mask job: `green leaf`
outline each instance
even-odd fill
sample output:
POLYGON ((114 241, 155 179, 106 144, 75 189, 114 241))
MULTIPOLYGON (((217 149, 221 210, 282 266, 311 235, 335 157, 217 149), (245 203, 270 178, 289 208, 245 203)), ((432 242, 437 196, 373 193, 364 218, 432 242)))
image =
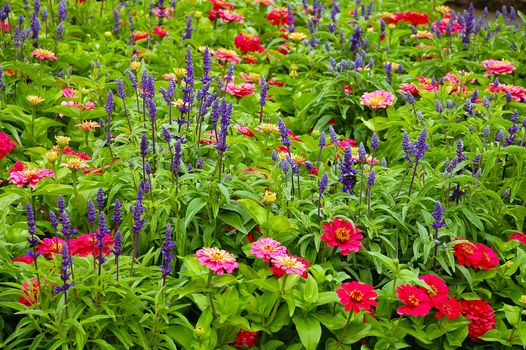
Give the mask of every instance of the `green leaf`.
POLYGON ((317 347, 321 337, 321 326, 319 321, 313 317, 304 315, 299 313, 295 313, 297 314, 293 317, 293 321, 295 325, 301 341, 307 350, 315 350, 317 347))
POLYGON ((342 341, 345 344, 352 344, 357 342, 368 335, 372 326, 368 322, 364 324, 350 324, 347 329, 343 332, 342 341))
POLYGON ((261 226, 267 219, 267 213, 266 209, 261 206, 255 201, 247 198, 243 198, 238 200, 237 202, 249 215, 252 218, 261 226))
POLYGON ((318 285, 315 279, 310 275, 308 275, 308 277, 306 281, 304 292, 304 298, 307 303, 316 303, 318 299, 318 285))
POLYGON ((188 227, 188 225, 192 220, 197 213, 208 203, 201 198, 194 198, 189 204, 187 208, 184 224, 185 227, 188 227))
POLYGON ((263 228, 273 230, 271 231, 280 232, 284 232, 290 230, 291 226, 291 224, 288 217, 284 216, 273 216, 266 220, 262 226, 263 228))

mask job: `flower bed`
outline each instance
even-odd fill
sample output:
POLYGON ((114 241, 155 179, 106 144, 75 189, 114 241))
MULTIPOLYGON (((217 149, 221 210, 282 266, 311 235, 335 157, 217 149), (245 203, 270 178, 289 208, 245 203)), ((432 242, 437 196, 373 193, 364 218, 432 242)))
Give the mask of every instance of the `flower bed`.
POLYGON ((114 2, 62 0, 56 3, 6 2, 0 10, 0 181, 1 225, 0 344, 7 349, 235 349, 260 349, 441 348, 526 347, 526 233, 526 124, 524 58, 524 15, 508 7, 494 16, 476 16, 472 6, 458 13, 437 2, 418 2, 405 10, 395 1, 283 1, 271 0, 114 2))

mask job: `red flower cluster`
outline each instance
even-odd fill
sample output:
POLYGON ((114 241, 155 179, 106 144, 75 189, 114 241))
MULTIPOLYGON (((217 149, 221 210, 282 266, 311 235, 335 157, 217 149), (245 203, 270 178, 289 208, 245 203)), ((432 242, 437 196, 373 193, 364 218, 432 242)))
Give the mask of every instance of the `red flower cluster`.
POLYGON ((236 48, 240 50, 242 53, 251 52, 256 52, 260 53, 264 51, 264 49, 261 45, 260 39, 258 35, 241 33, 234 37, 234 43, 236 48))
POLYGON ((499 265, 500 261, 495 251, 483 244, 468 242, 466 243, 460 243, 453 246, 454 250, 453 254, 457 260, 457 264, 464 266, 470 266, 474 268, 479 268, 485 270, 495 268, 499 265))
POLYGON ((461 300, 462 314, 470 321, 468 325, 468 335, 472 341, 477 341, 480 336, 481 336, 489 330, 495 328, 495 316, 492 307, 485 300, 480 299, 478 300, 461 300))
POLYGON ((400 285, 396 291, 399 299, 405 304, 397 309, 398 315, 426 316, 433 307, 437 309, 436 318, 440 318, 444 316, 451 320, 457 318, 461 315, 461 305, 457 299, 449 297, 449 290, 445 282, 438 276, 429 274, 418 277, 427 284, 427 288, 412 286, 408 284, 400 285))
POLYGON ((4 158, 7 154, 11 152, 16 146, 15 145, 9 137, 9 136, 2 132, 0 132, 0 159, 4 158))
POLYGON ((250 348, 256 346, 257 340, 258 332, 253 332, 242 329, 240 329, 235 340, 233 345, 238 349, 246 347, 250 348))
POLYGON ((71 149, 71 147, 67 146, 63 149, 62 153, 65 155, 68 155, 80 158, 84 160, 91 160, 91 157, 87 154, 83 152, 76 152, 71 149))
POLYGON ((413 25, 423 25, 429 23, 429 15, 426 13, 422 13, 414 12, 408 11, 410 12, 401 12, 393 14, 385 18, 389 24, 396 24, 400 21, 404 21, 413 25))

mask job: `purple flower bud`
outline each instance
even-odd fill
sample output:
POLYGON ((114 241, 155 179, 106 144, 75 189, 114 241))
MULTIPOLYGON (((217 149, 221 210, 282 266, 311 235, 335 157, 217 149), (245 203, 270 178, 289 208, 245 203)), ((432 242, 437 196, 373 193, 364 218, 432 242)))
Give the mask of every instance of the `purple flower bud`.
POLYGON ((182 40, 190 40, 192 37, 192 31, 194 30, 192 27, 192 16, 190 15, 185 17, 187 18, 187 19, 185 31, 182 37, 182 40))
POLYGON ((196 165, 197 169, 202 169, 203 167, 203 159, 200 157, 199 157, 196 162, 196 165))
POLYGON ((367 185, 370 187, 374 185, 376 177, 376 174, 374 169, 372 169, 367 179, 367 185))
POLYGON ((365 163, 366 159, 367 156, 365 147, 361 141, 358 148, 358 155, 360 163, 365 163))
POLYGON ((426 151, 429 146, 426 142, 427 134, 427 130, 428 129, 424 128, 421 133, 419 137, 413 146, 412 155, 417 159, 421 159, 423 158, 426 151))
POLYGON ((143 158, 145 158, 147 154, 148 148, 147 139, 145 134, 143 134, 141 138, 140 147, 140 156, 143 158))
POLYGON ((113 91, 110 89, 108 93, 106 105, 106 113, 111 114, 114 110, 114 104, 113 95, 113 91))
POLYGON ((435 206, 432 216, 434 218, 434 222, 431 226, 436 230, 437 230, 442 227, 443 227, 447 226, 445 225, 443 216, 445 212, 440 203, 440 202, 436 201, 435 206))
POLYGON ((338 145, 338 137, 334 129, 331 124, 331 126, 329 126, 329 133, 331 142, 335 145, 338 145))
POLYGON ((264 77, 265 76, 261 76, 260 82, 261 86, 260 91, 260 104, 261 106, 265 106, 266 105, 267 93, 267 89, 268 89, 266 81, 264 77))
POLYGON ((163 126, 162 129, 163 135, 165 139, 165 140, 168 144, 169 145, 170 145, 171 137, 171 135, 169 131, 163 126))
POLYGON ((28 229, 29 234, 33 236, 36 232, 36 221, 34 215, 33 209, 31 205, 32 204, 26 203, 26 213, 28 229))
POLYGON ((89 221, 92 225, 96 220, 96 214, 95 207, 91 199, 89 198, 88 197, 87 204, 87 215, 88 223, 89 221))
POLYGON ((278 156, 276 150, 273 150, 272 153, 271 157, 274 162, 276 162, 278 160, 278 156))
POLYGON ((105 199, 104 192, 102 188, 99 188, 97 194, 96 203, 97 201, 97 207, 99 211, 102 211, 104 209, 104 205, 105 199))
POLYGON ((288 136, 289 132, 282 119, 280 117, 278 120, 278 125, 279 131, 281 135, 281 140, 284 146, 288 147, 286 148, 290 147, 291 143, 288 136))
POLYGON ((55 213, 51 210, 50 209, 49 214, 50 222, 55 232, 57 232, 56 231, 58 227, 58 223, 59 225, 58 219, 55 213))
POLYGON ((172 231, 171 226, 167 223, 165 237, 165 241, 161 251, 163 259, 163 263, 160 267, 162 271, 163 281, 166 277, 166 276, 173 272, 171 265, 172 261, 175 256, 172 251, 175 247, 175 242, 172 241, 172 231))
POLYGON ((346 193, 352 193, 355 185, 357 181, 356 180, 357 170, 352 168, 354 162, 352 158, 352 151, 349 145, 347 145, 344 155, 344 160, 339 164, 340 173, 340 177, 338 181, 343 185, 342 191, 346 193))
POLYGON ((138 84, 137 79, 134 73, 127 69, 126 71, 125 69, 125 74, 126 72, 132 85, 133 90, 138 88, 138 84))
POLYGON ((58 19, 60 22, 65 20, 67 18, 66 1, 67 0, 61 0, 61 1, 58 6, 58 19))
POLYGON ((372 146, 373 150, 375 150, 377 149, 379 145, 378 137, 376 133, 377 132, 374 132, 371 139, 371 148, 372 146))
POLYGON ((326 171, 322 176, 319 183, 319 187, 320 197, 324 193, 328 185, 329 177, 328 179, 328 174, 326 171))
POLYGON ((117 81, 117 93, 119 98, 124 99, 126 96, 125 89, 123 81, 119 78, 115 81, 117 81))
POLYGON ((504 135, 502 130, 498 130, 495 137, 494 141, 498 142, 502 142, 503 138, 504 140, 504 135))

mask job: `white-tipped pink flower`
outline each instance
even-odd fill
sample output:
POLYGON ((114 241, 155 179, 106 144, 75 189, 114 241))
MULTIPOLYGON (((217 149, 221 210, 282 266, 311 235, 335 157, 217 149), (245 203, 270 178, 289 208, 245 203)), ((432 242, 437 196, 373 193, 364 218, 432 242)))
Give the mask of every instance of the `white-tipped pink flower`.
POLYGON ((286 255, 286 247, 281 245, 281 243, 271 238, 262 238, 252 244, 251 248, 250 253, 256 255, 257 258, 263 259, 265 263, 269 262, 272 259, 276 257, 286 255))
POLYGON ((386 108, 392 105, 394 101, 395 97, 393 94, 384 90, 376 90, 378 91, 368 92, 363 94, 360 98, 360 102, 361 104, 373 109, 386 108))

